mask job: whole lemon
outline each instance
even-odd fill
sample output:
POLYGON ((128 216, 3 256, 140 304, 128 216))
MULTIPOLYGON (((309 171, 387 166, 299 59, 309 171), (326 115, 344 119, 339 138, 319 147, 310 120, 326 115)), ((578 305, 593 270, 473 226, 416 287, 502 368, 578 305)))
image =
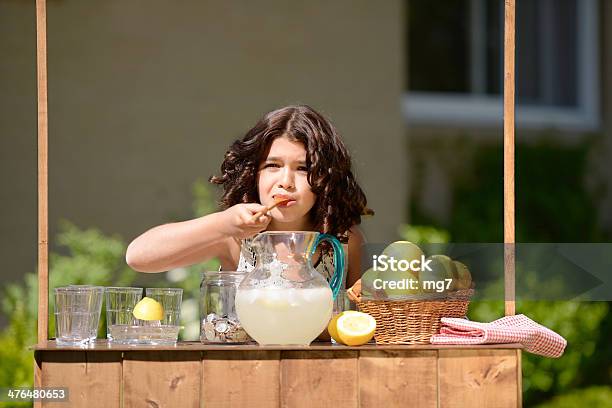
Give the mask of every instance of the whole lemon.
POLYGON ((459 290, 460 289, 467 289, 471 287, 472 281, 471 273, 466 265, 458 261, 452 261, 455 267, 454 276, 455 289, 459 290))
POLYGON ((430 270, 424 269, 419 274, 421 289, 425 292, 437 292, 446 291, 447 289, 446 279, 450 279, 450 285, 447 290, 454 290, 454 280, 455 266, 450 258, 445 255, 433 255, 427 258, 430 262, 430 270))
POLYGON ((381 255, 385 255, 390 258, 392 257, 398 261, 400 260, 404 260, 409 262, 415 260, 420 260, 424 254, 420 247, 413 243, 408 241, 396 241, 386 247, 383 251, 381 255))

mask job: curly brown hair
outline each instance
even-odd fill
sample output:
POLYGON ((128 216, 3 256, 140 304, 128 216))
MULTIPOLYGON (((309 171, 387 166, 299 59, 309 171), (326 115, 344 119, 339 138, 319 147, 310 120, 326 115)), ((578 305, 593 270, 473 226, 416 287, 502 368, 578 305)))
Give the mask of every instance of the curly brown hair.
POLYGON ((373 215, 374 211, 367 207, 367 199, 352 173, 350 155, 342 140, 331 123, 311 107, 303 105, 284 107, 266 114, 242 139, 234 142, 226 153, 221 168, 221 176, 212 176, 209 181, 214 184, 222 185, 224 190, 220 203, 222 209, 241 203, 259 202, 257 179, 259 166, 266 158, 272 143, 278 137, 285 136, 304 145, 307 155, 308 180, 312 191, 316 196, 316 201, 310 212, 311 220, 320 231, 335 236, 343 242, 347 242, 349 229, 354 225, 361 224, 361 215, 373 215))

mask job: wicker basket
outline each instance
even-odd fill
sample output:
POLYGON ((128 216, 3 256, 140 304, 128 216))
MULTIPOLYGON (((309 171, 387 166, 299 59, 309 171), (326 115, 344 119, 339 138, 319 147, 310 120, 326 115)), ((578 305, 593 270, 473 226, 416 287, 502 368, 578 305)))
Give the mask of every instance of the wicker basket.
POLYGON ((466 316, 471 296, 473 295, 475 289, 467 289, 449 293, 441 297, 433 299, 411 300, 401 300, 397 301, 387 300, 365 300, 356 302, 359 309, 373 316, 376 321, 375 339, 377 344, 429 344, 432 335, 439 333, 442 317, 455 317, 462 318, 466 316))

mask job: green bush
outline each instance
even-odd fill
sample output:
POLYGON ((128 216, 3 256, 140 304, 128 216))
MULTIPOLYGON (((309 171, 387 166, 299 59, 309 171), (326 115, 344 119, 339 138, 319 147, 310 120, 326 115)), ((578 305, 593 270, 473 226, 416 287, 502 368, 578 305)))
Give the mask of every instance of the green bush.
MULTIPOLYGON (((53 299, 52 292, 53 288, 70 284, 88 284, 104 286, 131 286, 138 275, 125 264, 126 243, 118 236, 106 236, 96 229, 82 230, 65 220, 60 224, 56 241, 61 248, 62 253, 53 252, 49 253, 49 337, 54 337, 53 299)), ((37 343, 37 318, 38 278, 36 273, 29 273, 24 276, 24 283, 11 283, 2 290, 1 312, 8 317, 8 325, 0 334, 0 387, 33 387, 33 352, 28 349, 37 343)), ((214 260, 206 263, 168 272, 166 276, 175 286, 184 288, 182 324, 185 328, 181 333, 181 338, 197 339, 199 334, 199 314, 198 307, 200 270, 218 269, 218 262, 214 260)), ((204 181, 197 181, 193 187, 195 216, 202 216, 215 210, 214 200, 210 191, 204 181)), ((105 338, 105 313, 102 312, 98 337, 105 338)), ((32 405, 28 402, 5 405, 19 407, 32 405)), ((165 286, 164 281, 150 286, 165 286)))
POLYGON ((596 386, 583 389, 577 389, 567 393, 559 395, 542 404, 537 405, 537 408, 566 408, 587 407, 608 408, 612 408, 612 390, 610 387, 602 386, 596 386))
MULTIPOLYGON (((516 242, 605 242, 611 238, 599 227, 595 202, 600 198, 601 188, 593 182, 594 187, 587 188, 586 179, 592 152, 598 148, 599 139, 591 138, 584 143, 574 146, 563 146, 551 140, 533 144, 516 144, 516 242)), ((468 171, 456 179, 452 195, 454 205, 450 222, 443 226, 447 228, 454 242, 500 242, 503 238, 503 149, 501 145, 480 147, 468 171)), ((428 219, 421 214, 419 207, 413 208, 414 222, 431 224, 434 220, 428 219)))
MULTIPOLYGON (((599 139, 592 138, 577 146, 562 146, 552 141, 516 145, 516 242, 605 242, 611 239, 598 225, 596 203, 600 189, 585 187, 589 158, 598 147, 599 139)), ((612 332, 610 302, 517 302, 517 313, 522 313, 564 336, 569 341, 565 353, 560 359, 548 359, 523 352, 523 399, 526 407, 549 400, 544 406, 606 406, 598 403, 607 397, 609 402, 612 368, 611 364, 612 344, 609 339, 612 332), (588 387, 605 383, 604 387, 588 387)), ((452 217, 448 223, 439 222, 426 216, 416 204, 411 209, 412 221, 418 224, 438 225, 447 229, 451 242, 503 242, 503 150, 501 145, 485 147, 480 147, 466 174, 454 180, 452 217)), ((503 301, 481 301, 470 304, 469 318, 479 321, 491 321, 504 315, 503 301)))
MULTIPOLYGON (((53 300, 52 289, 56 287, 70 284, 117 285, 129 285, 135 278, 135 273, 125 265, 124 258, 126 245, 119 237, 108 237, 94 229, 81 230, 68 222, 61 222, 57 242, 67 250, 67 254, 49 253, 49 336, 54 336, 53 300)), ((8 325, 0 334, 0 387, 33 387, 33 352, 28 349, 37 343, 37 320, 38 278, 36 273, 28 273, 24 278, 25 284, 12 283, 3 290, 2 303, 2 311, 8 318, 8 325)), ((100 335, 105 336, 104 312, 101 317, 100 335)), ((30 403, 16 403, 12 406, 30 406, 30 403)))

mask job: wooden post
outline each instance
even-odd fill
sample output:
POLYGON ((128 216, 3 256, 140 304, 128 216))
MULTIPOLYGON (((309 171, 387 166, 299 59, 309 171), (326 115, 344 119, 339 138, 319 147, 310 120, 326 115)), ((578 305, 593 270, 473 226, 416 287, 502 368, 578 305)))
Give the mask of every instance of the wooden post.
POLYGON ((37 59, 37 91, 38 131, 38 315, 37 338, 39 344, 47 341, 48 337, 48 121, 47 98, 47 52, 46 29, 46 0, 36 0, 37 59))
POLYGON ((505 0, 505 13, 504 26, 505 30, 504 49, 504 261, 505 315, 515 315, 515 176, 514 172, 515 162, 515 0, 505 0))

